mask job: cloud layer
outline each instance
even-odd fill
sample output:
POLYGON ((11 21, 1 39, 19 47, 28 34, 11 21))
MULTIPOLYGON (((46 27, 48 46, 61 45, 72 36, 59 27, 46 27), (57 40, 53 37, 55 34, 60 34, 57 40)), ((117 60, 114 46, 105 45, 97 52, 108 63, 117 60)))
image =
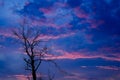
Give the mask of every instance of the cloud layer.
MULTIPOLYGON (((72 67, 76 66, 77 68, 75 69, 79 70, 80 66, 82 66, 88 70, 87 72, 82 68, 83 72, 80 73, 73 70, 70 72, 72 72, 78 76, 65 76, 64 79, 59 79, 62 80, 69 80, 67 79, 75 80, 79 80, 78 78, 85 80, 97 79, 98 80, 119 80, 119 75, 120 75, 119 71, 120 53, 120 22, 119 24, 120 18, 120 1, 118 0, 20 0, 22 1, 16 0, 11 0, 11 2, 8 0, 1 0, 0 3, 0 14, 1 12, 0 19, 0 60, 1 68, 4 68, 2 71, 7 75, 11 74, 14 75, 18 74, 17 79, 25 76, 23 75, 18 76, 20 75, 17 73, 23 73, 18 71, 19 72, 12 71, 12 66, 16 66, 19 70, 20 67, 16 65, 18 63, 14 60, 18 60, 14 57, 22 55, 24 54, 17 54, 23 52, 19 52, 20 47, 21 46, 16 44, 16 39, 13 35, 11 31, 13 29, 15 29, 20 26, 21 22, 25 19, 27 20, 28 26, 36 29, 40 29, 41 35, 40 34, 40 39, 47 41, 46 44, 50 49, 50 53, 55 56, 50 58, 54 59, 61 60, 70 60, 69 64, 75 63, 72 60, 76 62, 75 65, 71 66, 72 67), (91 65, 96 64, 92 67, 96 68, 91 72, 94 74, 96 73, 96 78, 94 75, 90 75, 94 77, 87 76, 89 75, 92 68, 87 66, 93 66, 91 65), (102 76, 104 75, 97 74, 97 71, 101 73, 107 74, 107 72, 109 73, 108 77, 102 76), (82 64, 88 60, 92 60, 88 65, 82 64), (8 57, 12 57, 13 57, 13 60, 10 58, 10 61, 6 62, 8 57), (4 66, 8 63, 11 67, 11 68, 4 66), (82 60, 80 65, 79 61, 78 62, 75 61, 77 60, 82 60), (10 73, 3 71, 4 70, 8 71, 12 73, 10 73), (106 62, 104 64, 104 61, 108 61, 106 62), (11 63, 14 62, 14 65, 11 63), (81 74, 84 73, 84 75, 81 74), (7 58, 6 55, 8 56, 7 58), (101 59, 103 60, 98 60, 101 59), (98 62, 99 64, 96 63, 98 62), (107 69, 106 73, 105 72, 107 69)), ((19 57, 18 61, 22 60, 19 57)), ((64 68, 64 66, 66 64, 62 64, 64 68)), ((0 73, 1 77, 2 73, 0 73)))

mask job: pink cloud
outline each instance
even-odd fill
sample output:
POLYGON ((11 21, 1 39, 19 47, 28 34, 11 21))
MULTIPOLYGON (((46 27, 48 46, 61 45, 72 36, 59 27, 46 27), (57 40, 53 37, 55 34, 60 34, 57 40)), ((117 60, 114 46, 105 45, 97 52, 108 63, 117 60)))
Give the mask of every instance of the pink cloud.
POLYGON ((39 8, 39 10, 46 14, 52 13, 51 12, 51 8, 39 8))
POLYGON ((80 18, 85 18, 85 19, 89 18, 89 14, 85 13, 83 10, 78 7, 77 7, 75 8, 74 9, 75 15, 80 18))
POLYGON ((50 35, 40 35, 39 39, 40 38, 42 40, 46 40, 57 39, 64 38, 75 35, 77 33, 74 32, 70 32, 72 33, 62 34, 56 36, 50 35))
MULTIPOLYGON (((75 35, 77 33, 75 32, 69 32, 71 33, 62 34, 56 35, 58 36, 51 35, 47 35, 41 34, 39 37, 39 39, 44 40, 48 40, 55 39, 64 38, 75 35)), ((4 30, 1 29, 0 31, 0 35, 4 37, 1 39, 0 40, 2 41, 7 37, 11 38, 15 38, 16 40, 16 38, 12 32, 12 29, 8 29, 4 30)), ((17 29, 16 28, 16 30, 17 30, 17 29)))
POLYGON ((11 32, 12 28, 7 28, 9 29, 0 29, 0 34, 1 36, 6 37, 15 38, 12 34, 12 30, 11 32))
MULTIPOLYGON (((10 76, 8 77, 13 77, 17 79, 15 80, 26 80, 30 79, 31 80, 32 79, 32 75, 24 75, 21 74, 17 75, 10 76)), ((38 74, 37 72, 37 76, 38 78, 41 77, 48 77, 46 75, 38 74)))
POLYGON ((86 58, 99 58, 101 56, 93 55, 95 56, 91 55, 85 55, 84 53, 80 52, 67 52, 63 50, 56 50, 54 51, 58 53, 62 55, 52 55, 47 57, 46 60, 47 58, 50 59, 73 59, 86 58))
POLYGON ((99 20, 90 19, 87 19, 87 22, 91 24, 91 28, 96 28, 100 25, 104 23, 105 22, 101 20, 97 21, 99 20))
POLYGON ((71 25, 69 24, 72 20, 73 22, 74 17, 73 16, 74 13, 78 18, 82 18, 86 19, 83 21, 78 22, 81 24, 88 23, 91 25, 90 28, 96 28, 100 25, 103 24, 104 21, 100 20, 96 20, 93 18, 91 18, 91 15, 94 16, 94 12, 93 14, 89 14, 87 13, 82 9, 78 7, 77 7, 73 9, 70 8, 66 5, 68 4, 63 3, 65 4, 61 3, 55 3, 52 7, 46 8, 39 8, 39 10, 43 12, 45 17, 46 17, 45 19, 41 19, 36 21, 37 20, 30 21, 32 22, 32 26, 42 26, 53 27, 58 29, 64 27, 71 27, 71 25), (57 22, 58 20, 59 24, 57 22), (57 8, 56 6, 57 4, 57 8), (67 10, 66 8, 67 6, 67 10), (60 23, 61 21, 61 25, 60 23), (63 21, 65 22, 62 22, 63 21))
POLYGON ((57 53, 61 55, 50 55, 45 58, 48 59, 76 59, 89 58, 102 58, 106 60, 115 61, 120 61, 120 58, 119 57, 115 58, 117 57, 109 57, 104 54, 102 54, 98 52, 93 52, 91 53, 87 51, 75 52, 69 52, 62 50, 55 50, 56 54, 57 53), (99 55, 98 56, 98 54, 99 54, 99 55))
POLYGON ((101 56, 101 58, 103 58, 107 60, 116 61, 120 61, 120 57, 115 57, 117 58, 113 57, 108 57, 105 55, 101 56))
POLYGON ((100 20, 96 20, 93 18, 91 18, 91 15, 94 16, 94 12, 93 14, 89 14, 87 13, 82 9, 78 7, 77 7, 72 10, 74 10, 74 14, 78 17, 80 18, 84 18, 85 20, 78 23, 82 24, 85 23, 89 23, 91 25, 90 28, 96 28, 100 25, 104 23, 104 21, 100 20))
POLYGON ((110 70, 118 70, 116 71, 120 70, 120 68, 119 67, 111 66, 95 66, 98 68, 110 70))
POLYGON ((43 12, 45 17, 46 17, 45 20, 45 22, 38 21, 34 21, 33 25, 46 26, 48 26, 56 28, 66 27, 71 26, 69 24, 73 19, 72 13, 71 9, 67 8, 69 9, 63 8, 68 5, 61 3, 55 3, 52 7, 48 8, 40 8, 39 10, 43 12))
POLYGON ((15 75, 14 77, 18 80, 28 80, 27 76, 23 75, 15 75))
POLYGON ((64 76, 62 80, 66 79, 69 80, 67 79, 72 80, 80 80, 78 79, 83 80, 88 80, 87 76, 86 78, 84 74, 83 76, 83 74, 79 72, 80 73, 76 72, 69 72, 73 75, 68 76, 70 75, 64 76))
POLYGON ((65 3, 56 2, 54 5, 48 8, 39 8, 39 10, 43 12, 44 14, 55 13, 53 12, 57 9, 55 8, 60 8, 61 7, 62 8, 67 7, 67 4, 65 3))
POLYGON ((53 19, 47 19, 46 22, 42 22, 45 20, 41 21, 42 20, 37 21, 33 20, 35 21, 32 21, 31 25, 34 26, 44 26, 51 27, 59 29, 59 28, 66 27, 66 26, 69 27, 70 25, 68 23, 59 25, 55 24, 53 19))

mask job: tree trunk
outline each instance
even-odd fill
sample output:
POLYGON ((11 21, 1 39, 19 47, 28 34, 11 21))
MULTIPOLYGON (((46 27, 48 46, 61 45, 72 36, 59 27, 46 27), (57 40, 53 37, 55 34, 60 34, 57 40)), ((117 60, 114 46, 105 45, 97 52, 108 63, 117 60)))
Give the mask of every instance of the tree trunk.
POLYGON ((32 74, 33 80, 37 80, 36 72, 34 64, 34 60, 33 59, 31 64, 32 66, 32 74))
POLYGON ((33 80, 37 80, 36 77, 36 73, 34 69, 32 72, 32 74, 33 80))

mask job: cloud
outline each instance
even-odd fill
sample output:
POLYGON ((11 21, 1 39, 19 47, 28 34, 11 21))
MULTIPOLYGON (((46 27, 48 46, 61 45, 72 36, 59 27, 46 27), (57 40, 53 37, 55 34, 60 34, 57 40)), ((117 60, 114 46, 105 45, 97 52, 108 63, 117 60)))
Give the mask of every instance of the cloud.
POLYGON ((106 55, 103 53, 95 52, 91 52, 93 53, 86 51, 82 51, 82 50, 78 52, 73 51, 75 52, 68 52, 64 50, 54 50, 56 54, 57 55, 50 55, 46 58, 51 59, 74 59, 72 60, 79 59, 95 59, 99 58, 104 59, 110 61, 118 61, 119 63, 120 59, 119 57, 110 57, 106 55), (99 55, 98 56, 98 54, 99 54, 99 55))
POLYGON ((23 75, 14 75, 14 77, 18 80, 28 80, 27 76, 23 75))
POLYGON ((61 56, 57 56, 56 59, 73 59, 86 58, 96 58, 100 56, 96 56, 84 55, 84 53, 74 52, 67 52, 63 50, 56 50, 56 52, 61 54, 61 56))
POLYGON ((12 28, 8 28, 4 29, 5 28, 2 29, 1 27, 0 31, 0 35, 4 37, 6 37, 13 38, 14 36, 12 34, 12 28))
POLYGON ((75 35, 77 33, 72 32, 74 33, 61 34, 57 35, 58 36, 48 35, 41 35, 39 38, 42 40, 52 40, 56 39, 67 38, 67 37, 75 35))
POLYGON ((120 67, 110 66, 96 66, 97 68, 109 70, 113 70, 117 71, 120 70, 120 67))
MULTIPOLYGON (((39 39, 44 40, 52 40, 56 39, 65 38, 71 36, 73 36, 77 33, 75 32, 71 32, 67 33, 62 33, 64 34, 61 33, 57 35, 53 34, 47 34, 41 33, 39 37, 39 39)), ((15 30, 13 28, 10 28, 6 29, 1 29, 0 31, 0 35, 3 36, 4 40, 7 38, 11 38, 16 39, 15 35, 12 33, 12 29, 15 30)), ((19 29, 15 28, 16 31, 19 29)), ((2 41, 2 38, 1 39, 2 41)))
MULTIPOLYGON (((33 23, 30 25, 35 26, 47 26, 57 28, 69 27, 74 26, 75 28, 75 25, 70 23, 74 22, 73 23, 75 22, 74 17, 75 16, 80 19, 85 19, 80 21, 80 22, 75 23, 77 24, 90 24, 90 28, 96 28, 104 22, 101 19, 100 21, 94 18, 95 14, 93 14, 94 12, 90 14, 86 12, 85 11, 83 8, 77 6, 77 7, 72 8, 68 7, 68 4, 72 4, 71 3, 71 1, 74 2, 76 4, 78 2, 79 5, 79 2, 83 2, 82 1, 78 1, 75 2, 71 0, 70 1, 70 2, 68 1, 67 1, 68 3, 61 2, 59 1, 55 1, 53 5, 48 8, 46 7, 42 7, 42 5, 38 5, 38 4, 42 4, 38 2, 39 0, 35 0, 37 1, 31 2, 27 5, 25 5, 23 9, 20 12, 22 13, 19 15, 24 15, 24 13, 27 17, 28 15, 28 18, 32 20, 31 22, 33 23), (39 3, 36 3, 37 2, 39 3), (92 16, 94 17, 91 17, 92 16)), ((39 2, 44 2, 42 3, 46 2, 47 6, 49 3, 49 1, 45 0, 46 1, 41 1, 39 2)), ((52 4, 52 1, 51 2, 52 4)))

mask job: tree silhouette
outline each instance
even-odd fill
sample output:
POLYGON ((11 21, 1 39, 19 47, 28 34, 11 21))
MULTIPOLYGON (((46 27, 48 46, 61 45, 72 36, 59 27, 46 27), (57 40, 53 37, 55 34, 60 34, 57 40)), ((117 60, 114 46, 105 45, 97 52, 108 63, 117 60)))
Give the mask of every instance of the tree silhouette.
MULTIPOLYGON (((37 80, 37 71, 39 67, 43 61, 45 62, 49 62, 53 64, 54 64, 55 67, 62 73, 67 74, 67 72, 61 69, 59 65, 51 58, 49 58, 55 55, 49 54, 48 53, 48 48, 40 44, 44 42, 45 41, 41 40, 41 36, 39 35, 41 35, 40 30, 33 27, 28 27, 28 26, 25 19, 24 18, 22 25, 21 23, 20 27, 16 28, 17 29, 12 30, 13 34, 22 46, 23 49, 25 54, 28 56, 24 58, 24 62, 26 63, 26 67, 25 70, 27 70, 31 71, 32 77, 33 80, 37 80)), ((50 71, 48 71, 48 78, 49 80, 53 80, 55 76, 56 75, 52 75, 51 76, 50 71)), ((41 76, 40 79, 41 80, 42 80, 41 76)))
POLYGON ((40 43, 42 42, 40 38, 40 31, 29 27, 27 27, 23 25, 21 27, 16 30, 13 30, 13 32, 16 37, 20 42, 20 44, 22 44, 24 51, 27 56, 28 57, 24 58, 24 60, 26 64, 26 70, 30 70, 31 71, 33 80, 37 80, 37 73, 36 73, 42 61, 47 53, 47 48, 45 47, 40 48, 40 43))

